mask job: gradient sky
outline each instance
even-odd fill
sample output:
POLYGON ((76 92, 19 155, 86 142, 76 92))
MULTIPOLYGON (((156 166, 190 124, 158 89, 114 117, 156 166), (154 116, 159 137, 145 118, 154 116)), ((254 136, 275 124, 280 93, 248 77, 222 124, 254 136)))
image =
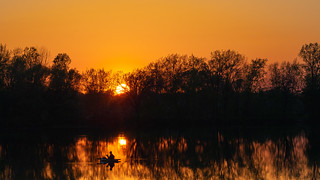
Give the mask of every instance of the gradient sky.
POLYGON ((46 48, 50 51, 52 60, 59 52, 65 52, 72 58, 72 65, 81 71, 91 68, 99 68, 128 71, 147 65, 148 63, 171 53, 194 55, 209 58, 211 51, 219 49, 233 49, 245 55, 250 59, 258 57, 267 58, 272 62, 279 61, 291 61, 296 57, 303 43, 320 42, 320 0, 314 0, 168 0, 42 0, 0 0, 0 43, 6 44, 10 49, 18 47, 33 46, 46 48))

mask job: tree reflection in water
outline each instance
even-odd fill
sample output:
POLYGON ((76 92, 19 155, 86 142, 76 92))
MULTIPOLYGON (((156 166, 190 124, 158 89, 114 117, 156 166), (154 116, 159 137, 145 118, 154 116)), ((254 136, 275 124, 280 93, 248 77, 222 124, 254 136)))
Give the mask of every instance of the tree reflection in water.
POLYGON ((312 159, 307 155, 310 148, 310 142, 304 133, 292 136, 285 136, 273 138, 258 138, 234 136, 224 136, 223 133, 217 132, 210 136, 196 138, 188 136, 167 136, 159 137, 141 136, 137 138, 121 135, 117 137, 101 138, 94 138, 87 136, 80 136, 61 142, 47 140, 43 142, 20 142, 20 144, 3 142, 0 147, 1 168, 0 179, 79 179, 135 179, 139 178, 154 179, 205 179, 210 178, 221 179, 292 179, 317 178, 319 174, 318 161, 312 159), (121 159, 121 163, 116 163, 111 172, 109 166, 98 164, 97 158, 103 157, 111 150, 117 159, 121 159))

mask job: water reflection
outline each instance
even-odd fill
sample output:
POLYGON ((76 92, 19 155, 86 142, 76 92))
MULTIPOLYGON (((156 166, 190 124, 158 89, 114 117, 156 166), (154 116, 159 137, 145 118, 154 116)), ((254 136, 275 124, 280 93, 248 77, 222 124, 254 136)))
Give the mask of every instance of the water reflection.
POLYGON ((307 136, 303 133, 270 138, 258 138, 224 135, 224 133, 217 132, 208 136, 195 138, 186 136, 166 136, 158 137, 142 136, 138 137, 128 136, 122 133, 113 137, 101 137, 79 136, 65 140, 50 140, 12 143, 2 142, 0 146, 0 179, 140 179, 210 179, 304 179, 317 178, 319 174, 318 161, 313 160, 308 154, 311 145, 307 136), (99 164, 99 158, 106 156, 111 150, 117 159, 121 159, 120 163, 108 164, 99 164))

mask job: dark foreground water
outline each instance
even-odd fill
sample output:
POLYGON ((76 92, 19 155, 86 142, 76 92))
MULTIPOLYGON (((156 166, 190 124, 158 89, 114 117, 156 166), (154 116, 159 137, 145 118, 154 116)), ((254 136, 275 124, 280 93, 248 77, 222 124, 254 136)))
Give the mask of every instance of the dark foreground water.
POLYGON ((186 132, 170 131, 163 133, 136 133, 121 132, 109 134, 105 133, 94 134, 90 133, 70 133, 66 130, 61 130, 57 133, 28 133, 24 134, 16 133, 2 134, 0 145, 0 179, 315 179, 319 178, 319 158, 320 150, 317 135, 304 130, 264 129, 249 129, 209 130, 190 130, 186 132), (109 164, 99 164, 99 157, 103 157, 111 150, 117 159, 121 159, 121 163, 109 164))

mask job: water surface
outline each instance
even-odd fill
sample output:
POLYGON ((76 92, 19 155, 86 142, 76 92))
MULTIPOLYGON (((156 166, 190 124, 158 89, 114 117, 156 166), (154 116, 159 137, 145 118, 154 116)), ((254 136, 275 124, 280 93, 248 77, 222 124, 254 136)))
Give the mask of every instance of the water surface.
POLYGON ((119 132, 111 135, 93 135, 85 134, 51 136, 37 135, 2 138, 0 145, 0 179, 310 179, 319 177, 317 140, 303 131, 288 132, 278 129, 265 131, 255 130, 253 132, 245 130, 213 130, 204 133, 199 131, 184 133, 168 133, 152 134, 119 132), (117 159, 121 159, 121 163, 115 163, 113 168, 106 164, 99 164, 99 158, 104 156, 112 151, 117 159))

